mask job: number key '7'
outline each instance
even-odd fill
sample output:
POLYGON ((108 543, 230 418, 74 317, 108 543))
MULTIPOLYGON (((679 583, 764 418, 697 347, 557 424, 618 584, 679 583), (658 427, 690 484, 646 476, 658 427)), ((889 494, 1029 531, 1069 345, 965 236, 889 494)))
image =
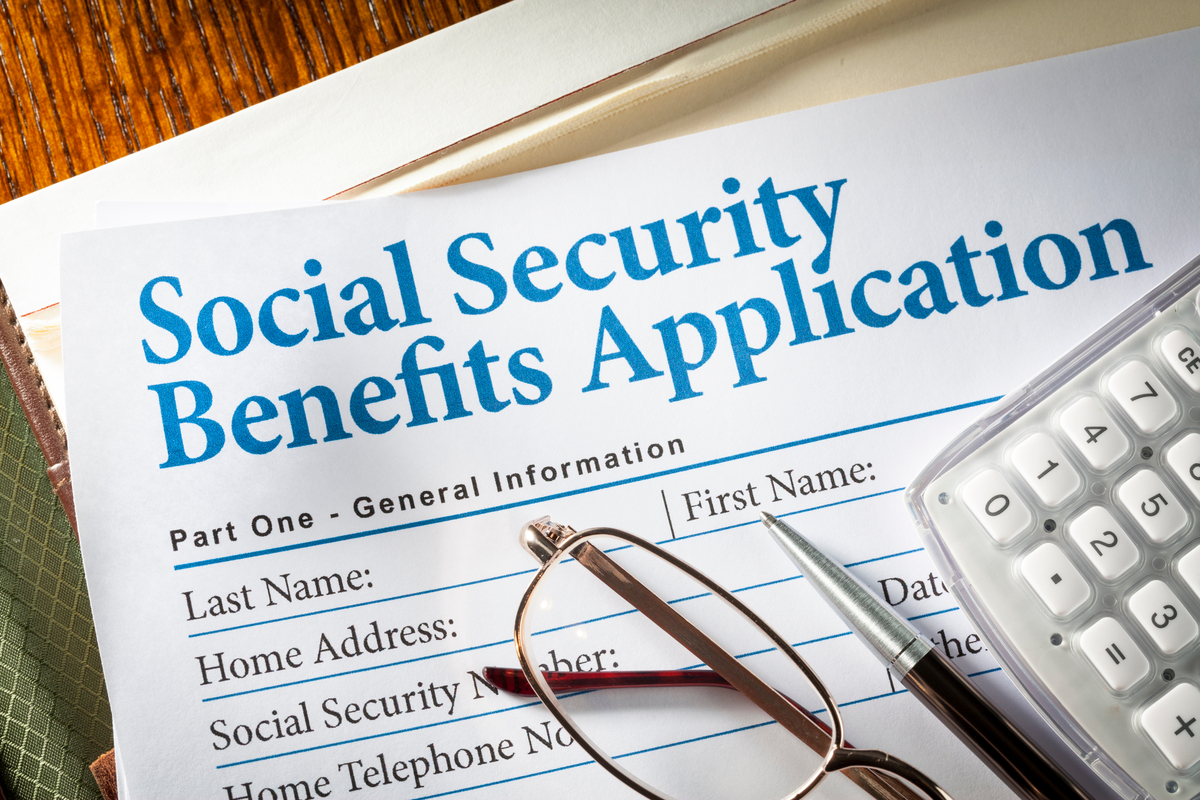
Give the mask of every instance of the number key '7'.
POLYGON ((1130 402, 1135 401, 1140 399, 1158 397, 1158 394, 1149 381, 1145 381, 1144 384, 1147 389, 1147 393, 1138 394, 1131 397, 1130 402))

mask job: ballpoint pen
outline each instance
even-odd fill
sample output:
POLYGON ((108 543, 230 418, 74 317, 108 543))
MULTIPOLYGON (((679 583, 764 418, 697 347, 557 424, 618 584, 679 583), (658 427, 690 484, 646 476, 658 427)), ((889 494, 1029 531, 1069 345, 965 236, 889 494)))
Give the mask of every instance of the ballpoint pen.
POLYGON ((847 572, 787 524, 762 511, 761 516, 770 533, 818 591, 844 617, 854 631, 872 647, 905 688, 931 711, 1017 794, 1029 800, 1080 800, 1090 797, 1082 787, 1012 723, 958 671, 940 651, 847 572))

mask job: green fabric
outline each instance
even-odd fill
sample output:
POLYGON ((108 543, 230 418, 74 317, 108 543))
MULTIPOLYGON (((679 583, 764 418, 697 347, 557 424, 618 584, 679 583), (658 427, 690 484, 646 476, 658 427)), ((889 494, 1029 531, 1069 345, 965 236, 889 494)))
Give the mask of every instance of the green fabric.
POLYGON ((88 768, 91 762, 112 747, 111 717, 104 685, 78 544, 46 473, 47 465, 5 373, 0 373, 0 782, 9 800, 101 797, 88 768))

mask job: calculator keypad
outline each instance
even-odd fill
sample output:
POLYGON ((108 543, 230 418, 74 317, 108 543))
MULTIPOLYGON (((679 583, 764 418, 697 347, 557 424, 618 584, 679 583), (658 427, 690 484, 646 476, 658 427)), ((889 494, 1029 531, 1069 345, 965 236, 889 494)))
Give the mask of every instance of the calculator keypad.
POLYGON ((1067 710, 1088 721, 1081 729, 1112 728, 1108 738, 1097 739, 1117 763, 1137 774, 1150 798, 1200 797, 1200 543, 1200 309, 1194 288, 1179 318, 1155 318, 1069 379, 1063 380, 1039 404, 1032 401, 997 434, 984 438, 974 458, 964 458, 925 492, 930 500, 958 498, 976 527, 957 535, 979 554, 971 584, 986 584, 991 595, 976 594, 978 607, 1005 606, 1010 616, 992 625, 1026 661, 1022 668, 1035 674, 1067 710), (1028 626, 1031 616, 1040 616, 1044 623, 1028 626), (1141 753, 1121 764, 1122 753, 1141 753))

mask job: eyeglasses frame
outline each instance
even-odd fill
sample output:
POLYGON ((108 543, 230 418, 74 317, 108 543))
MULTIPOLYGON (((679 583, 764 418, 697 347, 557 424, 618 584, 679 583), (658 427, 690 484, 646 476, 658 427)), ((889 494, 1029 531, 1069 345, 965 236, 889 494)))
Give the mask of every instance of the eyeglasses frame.
MULTIPOLYGON (((835 700, 817 674, 793 648, 755 612, 707 576, 664 549, 633 534, 613 528, 601 527, 578 531, 543 518, 527 524, 522 531, 522 543, 542 564, 519 603, 513 634, 519 662, 534 692, 554 717, 595 761, 628 787, 651 800, 673 800, 625 769, 583 733, 560 703, 537 664, 532 662, 526 611, 541 580, 550 569, 565 558, 572 557, 583 562, 590 548, 598 556, 621 572, 625 572, 590 542, 597 538, 615 538, 658 557, 701 584, 769 638, 815 688, 830 716, 828 746, 820 766, 787 800, 798 800, 811 792, 828 774, 852 768, 869 769, 901 777, 935 800, 951 800, 950 795, 917 768, 882 751, 846 748, 843 721, 835 700)), ((757 705, 815 750, 810 738, 788 726, 765 705, 763 700, 793 709, 789 700, 692 626, 661 600, 626 573, 625 580, 633 583, 706 641, 702 649, 714 648, 718 652, 698 653, 692 649, 697 642, 684 641, 679 631, 647 614, 652 620, 730 682, 757 705), (743 686, 711 661, 722 654, 750 677, 750 687, 743 686)), ((583 565, 621 595, 625 593, 596 571, 597 565, 583 565)))

